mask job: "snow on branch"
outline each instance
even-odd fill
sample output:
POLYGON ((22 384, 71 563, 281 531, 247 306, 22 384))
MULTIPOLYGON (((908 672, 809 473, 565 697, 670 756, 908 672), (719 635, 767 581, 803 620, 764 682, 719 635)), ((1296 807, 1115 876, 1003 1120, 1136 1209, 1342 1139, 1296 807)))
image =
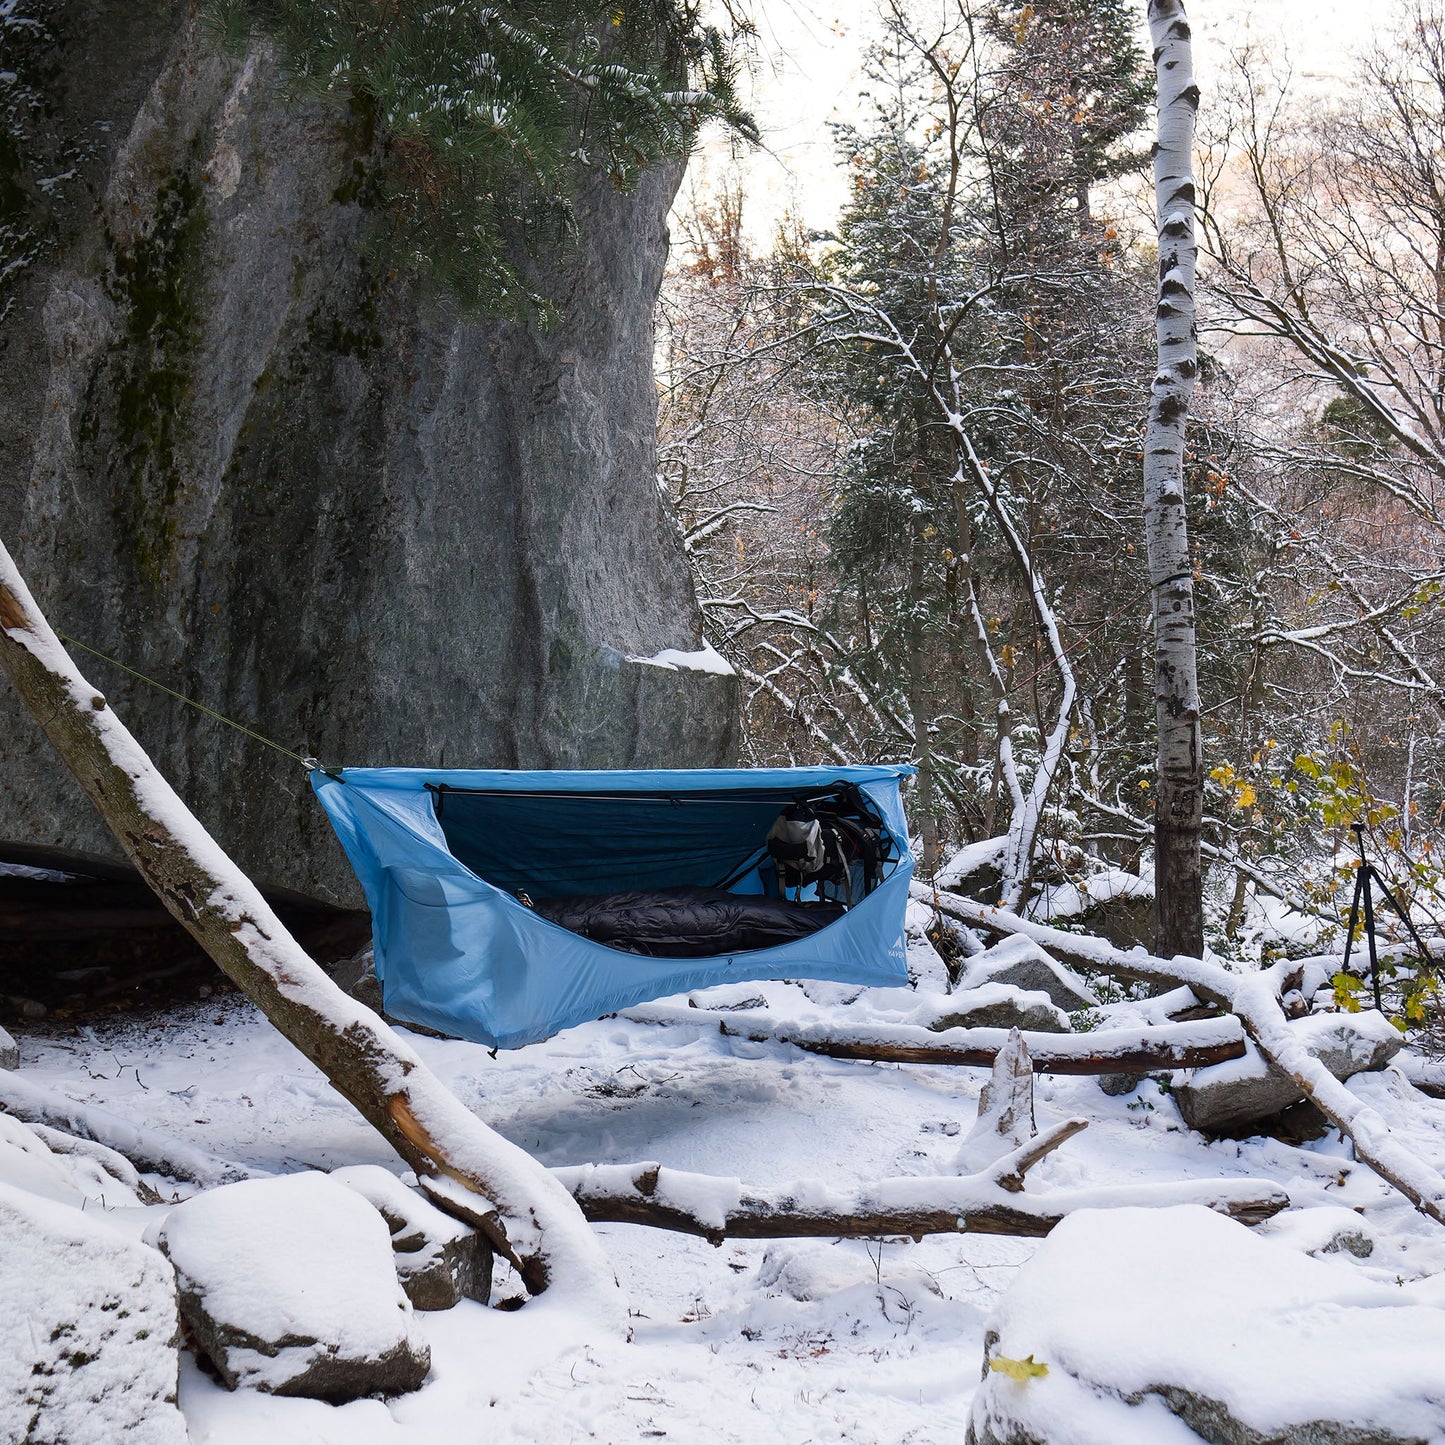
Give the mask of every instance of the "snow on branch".
MULTIPOLYGON (((625 1017, 635 1022, 675 1026, 711 1026, 715 1021, 720 1034, 760 1042, 779 1042, 833 1058, 958 1066, 991 1066, 1009 1039, 1009 1029, 986 1027, 934 1030, 920 1025, 851 1023, 844 1026, 808 1021, 790 1021, 759 1012, 731 1012, 719 1018, 704 1010, 644 1004, 625 1011, 625 1017)), ((1090 1075, 1133 1074, 1162 1069, 1202 1067, 1240 1057, 1245 1053, 1244 1035, 1237 1018, 1225 1018, 1072 1034, 1022 1032, 1035 1072, 1090 1075)))

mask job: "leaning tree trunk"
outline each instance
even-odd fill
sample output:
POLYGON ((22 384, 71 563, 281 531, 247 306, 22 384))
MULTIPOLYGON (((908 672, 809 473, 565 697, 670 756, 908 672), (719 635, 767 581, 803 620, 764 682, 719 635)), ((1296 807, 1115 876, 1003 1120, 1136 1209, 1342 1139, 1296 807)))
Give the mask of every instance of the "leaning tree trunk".
POLYGON ((1144 454, 1144 518, 1155 636, 1157 749, 1155 805, 1156 950, 1164 956, 1203 953, 1202 875, 1200 857, 1203 787, 1192 565, 1189 548, 1184 481, 1185 431, 1190 399, 1198 369, 1194 293, 1197 254, 1191 148, 1199 93, 1193 81, 1190 30, 1181 0, 1150 0, 1148 14, 1156 61, 1158 92, 1158 137, 1154 153, 1159 256, 1159 289, 1156 322, 1158 364, 1151 388, 1144 454))
POLYGON ((224 972, 387 1140, 420 1177, 453 1181, 468 1193, 470 1213, 534 1294, 554 1284, 560 1292, 588 1296, 614 1319, 620 1312, 620 1295, 605 1255, 569 1194, 533 1159, 478 1120, 442 1085, 410 1047, 375 1014, 342 992, 289 934, 254 886, 199 824, 110 708, 104 696, 81 676, 35 603, 4 545, 0 541, 0 664, 28 709, 153 890, 224 972))

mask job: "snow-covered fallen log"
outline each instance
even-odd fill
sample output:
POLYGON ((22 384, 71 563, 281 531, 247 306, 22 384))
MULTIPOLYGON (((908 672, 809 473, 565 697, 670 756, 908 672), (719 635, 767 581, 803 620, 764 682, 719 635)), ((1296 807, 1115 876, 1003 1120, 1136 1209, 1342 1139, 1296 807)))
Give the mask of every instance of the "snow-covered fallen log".
POLYGON ((1395 1058, 1394 1065, 1415 1089, 1433 1098, 1445 1099, 1445 1063, 1427 1059, 1408 1053, 1395 1058))
MULTIPOLYGON (((700 1236, 717 1245, 727 1238, 924 1236, 934 1234, 979 1233, 1036 1237, 1047 1235, 1068 1213, 1081 1209, 1201 1204, 1248 1224, 1259 1223, 1289 1206, 1288 1194, 1277 1184, 1250 1180, 1212 1180, 1024 1193, 1009 1190, 1002 1181, 1015 1177, 1030 1152, 1063 1142, 1050 1130, 976 1175, 892 1178, 854 1189, 838 1188, 817 1180, 775 1189, 752 1188, 738 1180, 679 1171, 651 1162, 617 1165, 587 1165, 555 1170, 591 1221, 638 1224, 700 1236)), ((1081 1121, 1068 1121, 1055 1130, 1074 1130, 1081 1121)))
POLYGON ((1445 1226, 1445 1176, 1392 1138, 1387 1121, 1373 1108, 1361 1102, 1290 1030, 1279 1000, 1280 969, 1242 975, 1200 959, 1179 955, 1166 961, 1140 948, 1124 951, 1102 939, 1071 934, 971 900, 925 889, 920 894, 947 916, 996 934, 1023 934, 1058 956, 1120 979, 1148 981, 1167 988, 1189 987, 1198 998, 1233 1012, 1265 1059, 1287 1076, 1353 1144, 1357 1158, 1404 1195, 1425 1215, 1445 1226))
MULTIPOLYGON (((1096 936, 1069 932, 975 900, 915 883, 910 886, 911 896, 937 909, 943 916, 999 938, 1022 935, 1045 948, 1050 954, 1076 967, 1103 972, 1126 981, 1142 980, 1172 988, 1189 986, 1189 979, 1164 960, 1139 947, 1125 951, 1096 936)), ((1206 1001, 1224 1005, 1224 997, 1210 997, 1206 1001)))
POLYGON ((209 1188, 250 1178, 264 1177, 266 1172, 217 1156, 125 1118, 99 1106, 75 1101, 13 1073, 0 1071, 0 1110, 28 1124, 40 1125, 115 1151, 141 1172, 209 1188))
MULTIPOLYGON (((623 1017, 647 1024, 705 1026, 716 1022, 720 1034, 759 1042, 776 1041, 830 1057, 864 1061, 991 1067, 1011 1032, 1001 1028, 956 1028, 936 1032, 922 1026, 903 1024, 835 1024, 791 1021, 756 1012, 732 1012, 720 1018, 695 1009, 647 1004, 629 1009, 623 1017)), ((1224 1018, 1071 1034, 1027 1032, 1023 1034, 1035 1072, 1088 1075, 1140 1073, 1164 1069, 1204 1067, 1244 1056, 1244 1033, 1237 1018, 1224 1018)))

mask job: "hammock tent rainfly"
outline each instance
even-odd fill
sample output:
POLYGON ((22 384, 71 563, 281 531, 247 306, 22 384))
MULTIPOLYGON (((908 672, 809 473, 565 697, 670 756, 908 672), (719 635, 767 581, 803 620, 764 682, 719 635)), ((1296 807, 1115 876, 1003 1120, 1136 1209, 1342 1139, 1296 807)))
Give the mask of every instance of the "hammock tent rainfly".
POLYGON ((912 863, 898 786, 913 768, 857 767, 667 771, 508 771, 359 768, 311 772, 311 780, 361 883, 372 913, 376 971, 390 1016, 493 1047, 519 1047, 623 1007, 686 990, 730 982, 802 977, 881 987, 907 984, 903 923, 912 863), (767 838, 784 809, 796 806, 863 817, 881 844, 867 880, 855 862, 829 904, 816 883, 805 890, 781 887, 767 838), (692 921, 685 944, 666 957, 667 945, 629 942, 631 924, 677 915, 692 921))

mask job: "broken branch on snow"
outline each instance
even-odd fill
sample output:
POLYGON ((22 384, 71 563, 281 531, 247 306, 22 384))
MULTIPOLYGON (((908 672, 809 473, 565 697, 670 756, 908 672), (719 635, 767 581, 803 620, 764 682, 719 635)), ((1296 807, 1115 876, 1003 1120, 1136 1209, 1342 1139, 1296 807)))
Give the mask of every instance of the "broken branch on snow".
MULTIPOLYGON (((896 1063, 991 1067, 1008 1040, 1010 1030, 1002 1028, 954 1028, 936 1032, 918 1025, 857 1023, 844 1026, 786 1021, 758 1012, 731 1012, 720 1018, 706 1010, 644 1004, 625 1011, 624 1018, 645 1024, 708 1026, 715 1022, 721 1034, 757 1042, 780 1042, 833 1058, 896 1063)), ((1144 1073, 1157 1070, 1205 1066, 1244 1056, 1244 1034, 1237 1019, 1223 1018, 1073 1034, 1023 1033, 1035 1072, 1087 1075, 1144 1073)))
POLYGON ((974 1175, 891 1178, 857 1189, 834 1189, 817 1180, 769 1190, 748 1188, 739 1181, 675 1170, 650 1162, 621 1165, 584 1165, 554 1171, 592 1221, 637 1224, 695 1235, 717 1244, 728 1238, 922 1236, 933 1234, 976 1233, 1038 1237, 1048 1234, 1065 1215, 1077 1209, 1203 1204, 1247 1224, 1259 1223, 1288 1206, 1288 1195, 1277 1184, 1247 1180, 1194 1181, 1024 1194, 1010 1191, 1009 1183, 1084 1126, 1083 1120, 1067 1120, 1006 1155, 987 1171, 974 1175))

